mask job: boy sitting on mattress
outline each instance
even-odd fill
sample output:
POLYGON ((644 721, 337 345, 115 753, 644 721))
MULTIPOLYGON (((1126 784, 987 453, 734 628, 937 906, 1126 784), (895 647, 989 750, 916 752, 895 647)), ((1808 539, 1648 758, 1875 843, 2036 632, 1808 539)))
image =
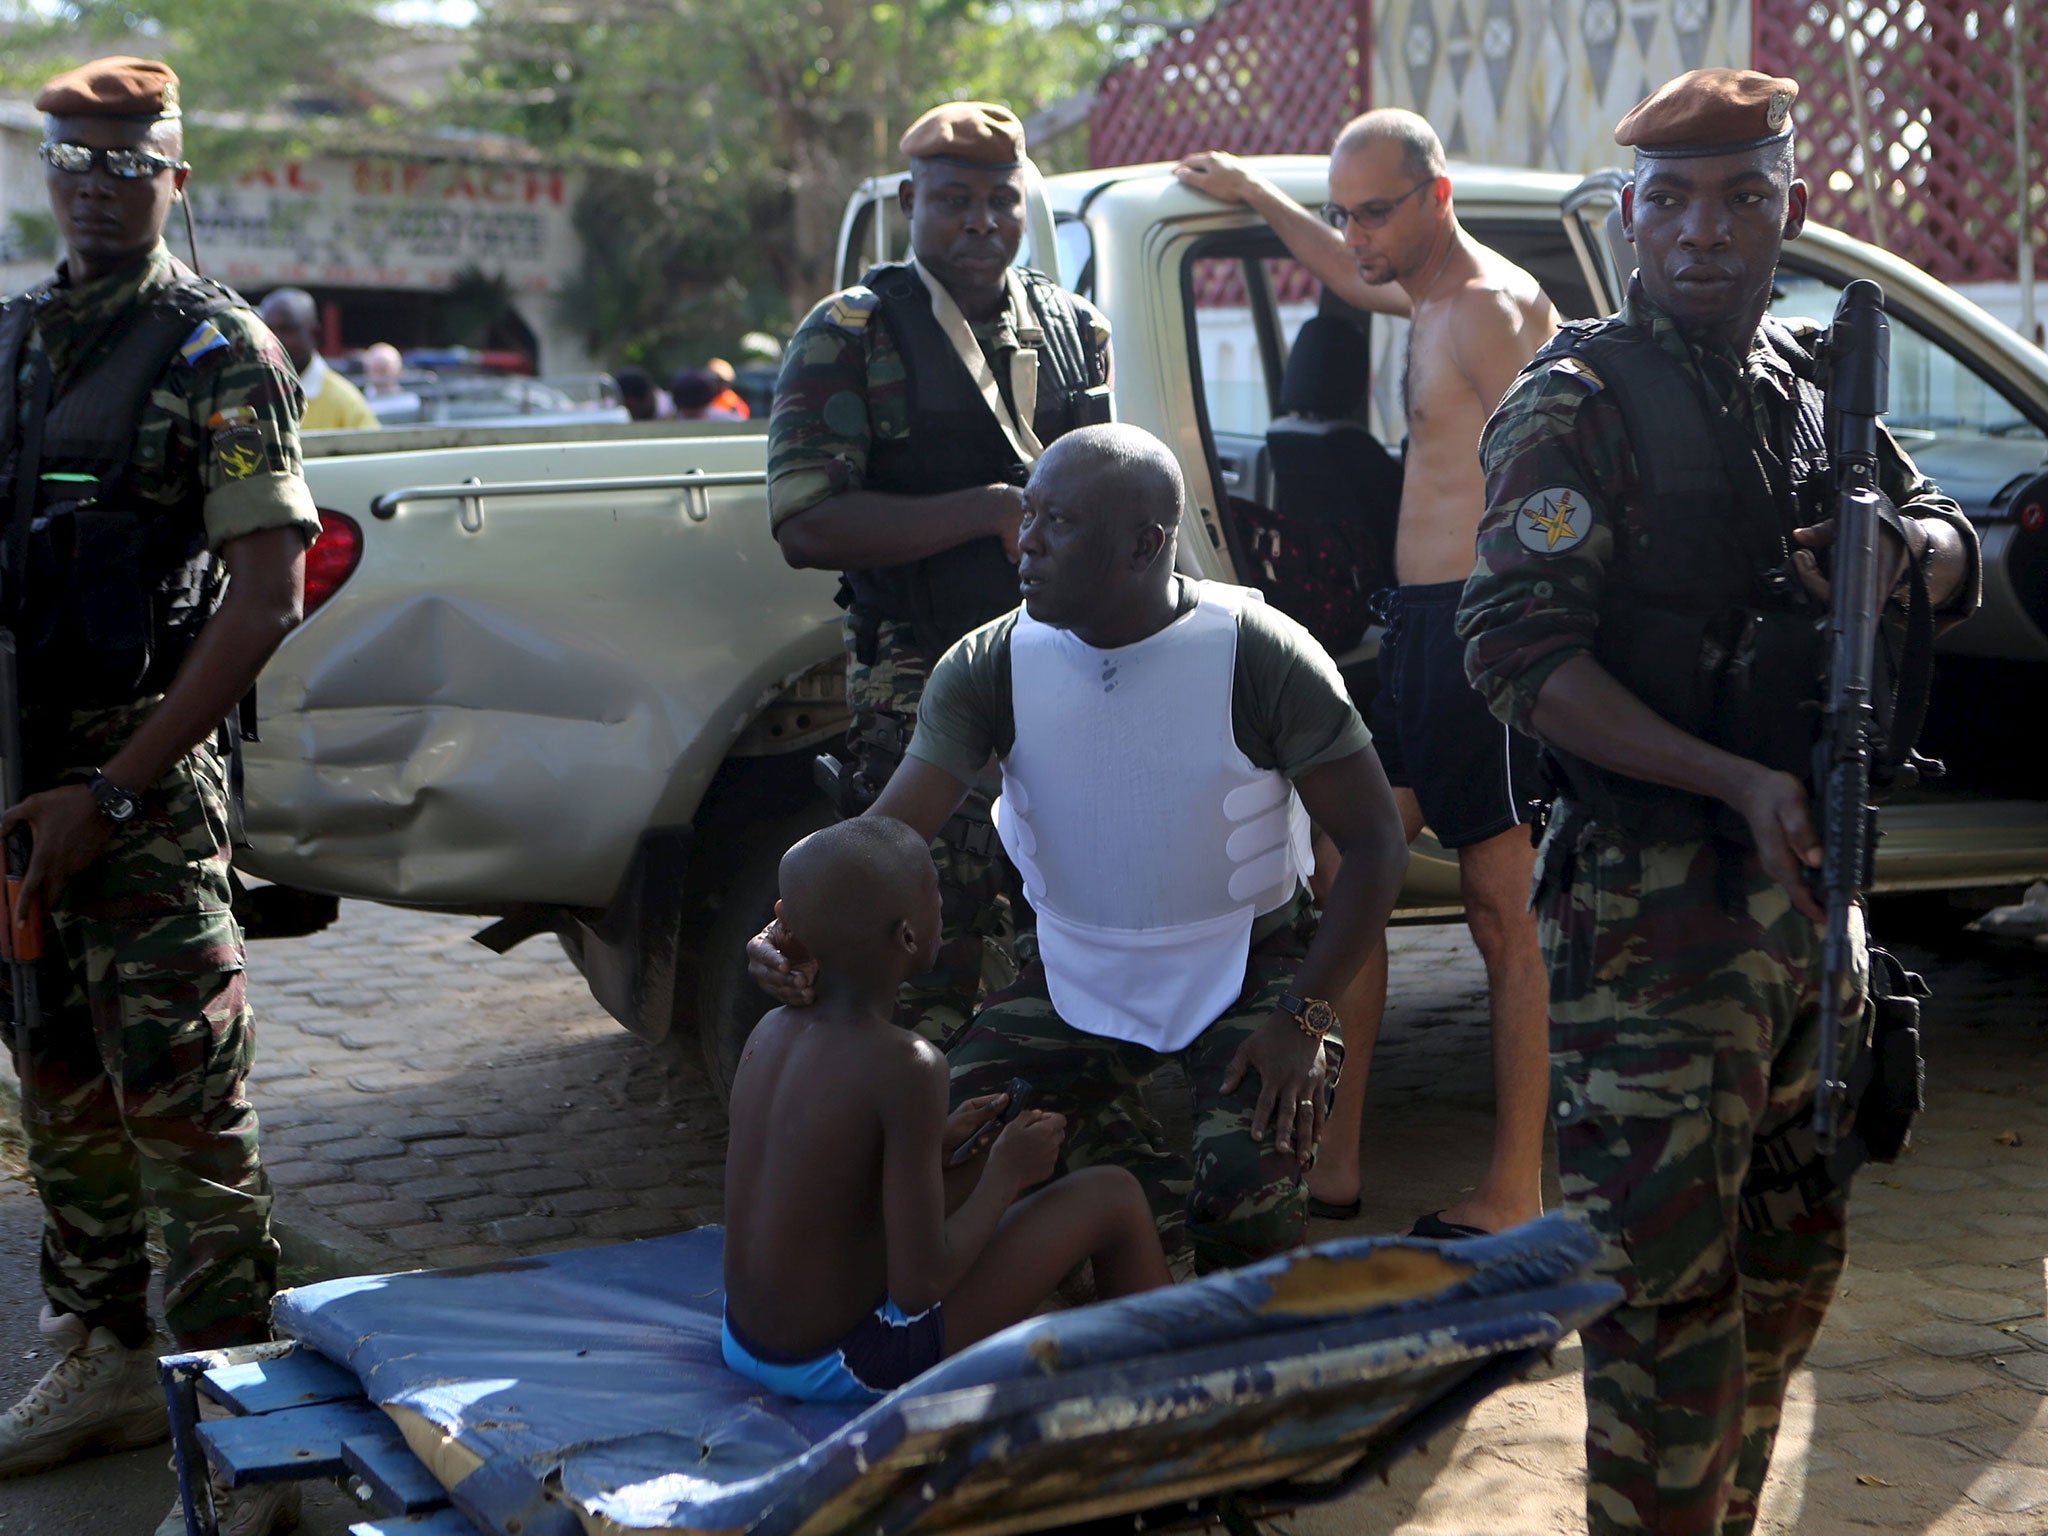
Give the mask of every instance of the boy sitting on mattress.
POLYGON ((1168 1284, 1169 1274, 1143 1192, 1128 1170, 1105 1166, 1081 1170, 1025 1195, 1052 1175, 1064 1130, 1063 1116, 1026 1109, 958 1168, 948 1167, 955 1151, 986 1134, 1007 1103, 1003 1094, 969 1100, 948 1118, 948 1066, 938 1050, 892 1021, 899 984, 933 965, 940 934, 940 892, 927 845, 904 823, 874 815, 836 824, 797 843, 781 861, 779 917, 804 954, 817 962, 816 1002, 766 1014, 747 1044, 732 1088, 726 1190, 724 1360, 732 1369, 779 1393, 813 1402, 872 1402, 953 1353, 1032 1314, 1079 1261, 1092 1259, 1098 1296, 1111 1299, 1168 1284))

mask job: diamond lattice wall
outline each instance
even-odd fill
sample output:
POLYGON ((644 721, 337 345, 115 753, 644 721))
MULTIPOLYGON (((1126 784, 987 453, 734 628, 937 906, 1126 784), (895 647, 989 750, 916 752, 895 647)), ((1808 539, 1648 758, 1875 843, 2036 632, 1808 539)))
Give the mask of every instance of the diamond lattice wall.
POLYGON ((1880 244, 1947 281, 2010 281, 2016 274, 2015 210, 2022 206, 2013 139, 2012 18, 2025 28, 2019 59, 2032 162, 2024 202, 2037 249, 2048 233, 2048 9, 2039 0, 1236 0, 1105 79, 1091 121, 1091 160, 1099 166, 1169 159, 1195 149, 1322 153, 1344 121, 1370 104, 1407 106, 1429 118, 1455 159, 1577 172, 1626 163, 1610 137, 1613 123, 1659 83, 1697 66, 1743 63, 1799 79, 1803 92, 1794 110, 1814 218, 1880 244))
POLYGON ((1768 0, 1757 7, 1755 66, 1801 80, 1803 90, 1793 114, 1801 136, 1801 172, 1812 188, 1812 217, 1879 244, 1946 281, 2010 281, 2017 271, 2016 209, 2020 205, 2013 128, 2011 20, 2017 14, 2025 26, 2019 64, 2029 114, 2031 237, 2037 248, 2048 235, 2048 135, 2039 106, 2048 96, 2048 15, 2032 0, 1768 0))
POLYGON ((1341 124, 1368 107, 1365 50, 1369 47, 1371 0, 1238 0, 1220 7, 1207 22, 1180 33, 1104 78, 1090 120, 1090 162, 1099 166, 1145 163, 1210 148, 1242 153, 1325 153, 1341 124))

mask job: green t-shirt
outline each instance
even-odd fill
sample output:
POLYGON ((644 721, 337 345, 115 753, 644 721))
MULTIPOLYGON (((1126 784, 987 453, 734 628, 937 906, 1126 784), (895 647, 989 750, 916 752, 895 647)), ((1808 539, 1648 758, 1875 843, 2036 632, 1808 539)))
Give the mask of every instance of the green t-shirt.
MULTIPOLYGON (((1240 610, 1231 703, 1233 734, 1239 749, 1258 768, 1279 771, 1292 782, 1314 767, 1366 750, 1371 738, 1347 693, 1333 659, 1301 625, 1264 602, 1248 602, 1240 610)), ((972 785, 991 755, 1007 756, 1016 738, 1009 643, 1020 610, 1014 610, 969 633, 950 648, 934 667, 919 704, 917 727, 907 753, 972 785)), ((1178 615, 1191 611, 1200 601, 1196 582, 1178 577, 1178 615)))

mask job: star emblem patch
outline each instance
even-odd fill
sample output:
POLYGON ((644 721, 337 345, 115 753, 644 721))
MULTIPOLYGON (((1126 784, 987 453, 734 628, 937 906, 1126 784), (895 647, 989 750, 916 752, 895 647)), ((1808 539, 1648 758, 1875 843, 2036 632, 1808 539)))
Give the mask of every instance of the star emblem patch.
POLYGON ((1526 498, 1515 513, 1515 530, 1523 547, 1540 554, 1558 553, 1575 547, 1586 538, 1591 528, 1591 517, 1581 492, 1575 489, 1559 487, 1540 491, 1526 498))

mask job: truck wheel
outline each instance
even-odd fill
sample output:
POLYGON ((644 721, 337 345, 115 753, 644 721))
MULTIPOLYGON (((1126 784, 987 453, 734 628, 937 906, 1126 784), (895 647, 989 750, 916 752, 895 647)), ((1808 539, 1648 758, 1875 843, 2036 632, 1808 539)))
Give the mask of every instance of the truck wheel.
POLYGON ((699 964, 697 1031, 705 1068, 724 1103, 729 1094, 747 1038, 772 1002, 748 977, 744 946, 773 916, 780 859, 791 844, 836 820, 829 807, 818 801, 800 811, 749 830, 745 843, 736 849, 721 887, 717 912, 706 929, 699 964))

